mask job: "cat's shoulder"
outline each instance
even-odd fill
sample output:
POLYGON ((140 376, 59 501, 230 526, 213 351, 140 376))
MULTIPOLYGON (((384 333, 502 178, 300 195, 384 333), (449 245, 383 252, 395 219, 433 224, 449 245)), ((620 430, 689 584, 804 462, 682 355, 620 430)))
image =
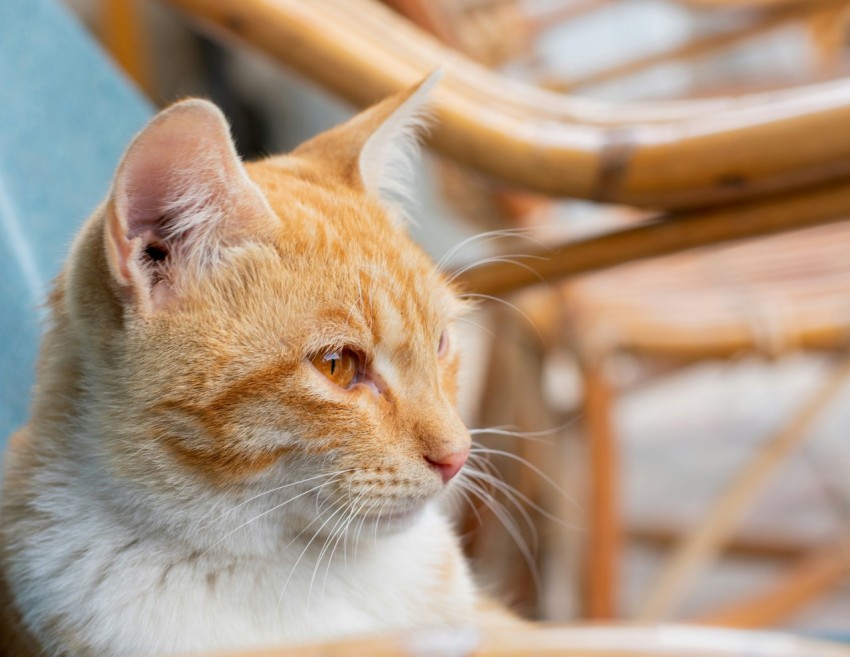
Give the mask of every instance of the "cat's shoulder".
MULTIPOLYGON (((6 578, 6 562, 9 556, 7 546, 8 538, 3 531, 0 549, 0 654, 10 657, 38 657, 43 653, 38 643, 26 629, 6 578)), ((25 426, 14 433, 9 439, 6 456, 6 472, 3 480, 5 488, 13 488, 15 484, 15 473, 18 468, 10 468, 8 461, 25 451, 29 441, 29 429, 25 426)), ((9 528, 10 515, 16 514, 15 507, 4 504, 0 514, 0 527, 9 528)), ((4 495, 4 502, 8 497, 4 495)))
POLYGON ((19 611, 14 602, 2 568, 0 568, 0 654, 10 657, 40 657, 43 653, 42 649, 32 635, 25 628, 19 611))

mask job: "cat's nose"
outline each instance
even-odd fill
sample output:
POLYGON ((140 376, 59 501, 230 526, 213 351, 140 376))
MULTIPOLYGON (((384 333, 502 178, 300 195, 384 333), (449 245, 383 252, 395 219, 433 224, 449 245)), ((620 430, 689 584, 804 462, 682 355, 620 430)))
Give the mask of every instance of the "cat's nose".
POLYGON ((469 455, 469 449, 464 449, 438 458, 432 458, 426 455, 425 458, 429 465, 439 473, 444 483, 448 483, 451 479, 457 475, 467 460, 469 455))

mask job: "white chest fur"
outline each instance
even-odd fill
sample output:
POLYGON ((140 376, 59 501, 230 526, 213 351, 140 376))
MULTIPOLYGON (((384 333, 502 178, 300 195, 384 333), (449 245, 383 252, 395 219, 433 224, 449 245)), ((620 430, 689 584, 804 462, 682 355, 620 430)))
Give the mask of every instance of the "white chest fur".
POLYGON ((162 538, 137 538, 125 530, 100 523, 97 515, 85 514, 28 540, 10 574, 18 603, 36 634, 58 644, 72 640, 82 654, 115 657, 170 655, 275 645, 404 628, 471 621, 474 590, 445 519, 436 509, 428 509, 410 529, 392 536, 362 538, 357 548, 339 546, 331 560, 327 551, 320 563, 321 539, 304 550, 305 541, 297 541, 270 558, 229 560, 172 545, 162 538))

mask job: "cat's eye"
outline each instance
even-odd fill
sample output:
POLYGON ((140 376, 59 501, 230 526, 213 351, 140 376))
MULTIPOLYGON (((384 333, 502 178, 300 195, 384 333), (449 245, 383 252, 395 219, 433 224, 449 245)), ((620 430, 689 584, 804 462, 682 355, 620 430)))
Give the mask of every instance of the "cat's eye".
POLYGON ((441 357, 445 355, 448 351, 449 342, 447 329, 443 329, 440 335, 437 351, 438 356, 441 357))
POLYGON ((317 354, 310 359, 314 367, 331 382, 345 389, 355 383, 361 370, 361 360, 358 354, 350 349, 346 348, 317 354))

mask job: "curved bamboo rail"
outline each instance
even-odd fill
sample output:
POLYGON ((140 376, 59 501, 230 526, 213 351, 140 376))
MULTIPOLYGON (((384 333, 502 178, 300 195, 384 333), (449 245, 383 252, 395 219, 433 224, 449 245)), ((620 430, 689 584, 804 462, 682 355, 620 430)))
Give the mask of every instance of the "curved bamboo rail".
MULTIPOLYGON (((484 172, 540 192, 658 208, 690 207, 745 198, 850 177, 850 81, 842 80, 790 90, 735 98, 621 106, 569 97, 509 79, 489 71, 448 48, 374 0, 166 0, 222 35, 249 43, 326 88, 361 106, 412 84, 437 67, 444 67, 448 74, 434 95, 437 120, 432 139, 434 146, 451 157, 484 172)), ((843 0, 824 0, 839 5, 843 0)))

